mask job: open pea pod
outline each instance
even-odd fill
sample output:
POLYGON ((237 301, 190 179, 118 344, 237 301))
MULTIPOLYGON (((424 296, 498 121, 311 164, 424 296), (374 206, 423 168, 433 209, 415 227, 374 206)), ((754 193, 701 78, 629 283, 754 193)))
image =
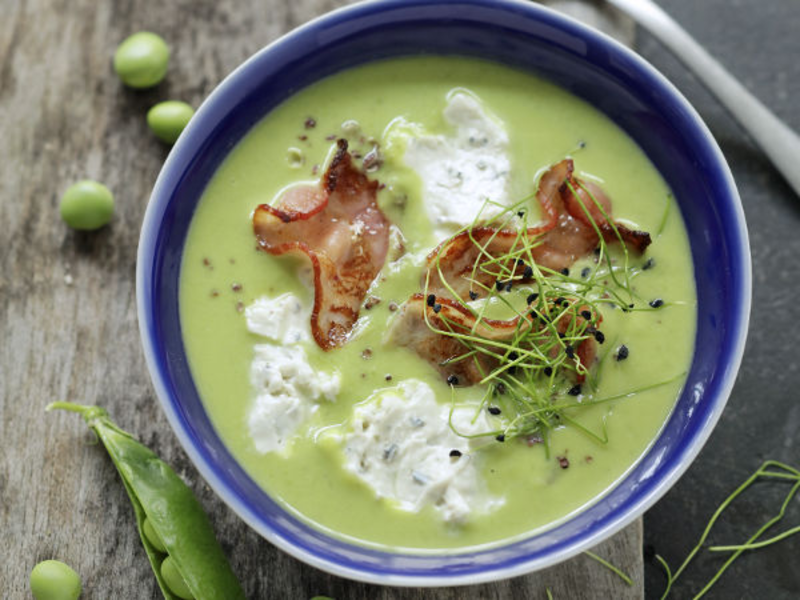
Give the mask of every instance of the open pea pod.
POLYGON ((47 410, 60 409, 79 413, 103 444, 120 474, 134 509, 140 536, 159 586, 167 600, 180 600, 162 576, 161 565, 167 555, 171 557, 195 600, 233 600, 246 598, 215 536, 209 520, 193 493, 168 465, 131 435, 119 428, 102 408, 62 402, 49 404, 47 410), (143 527, 146 518, 162 541, 167 553, 160 552, 146 536, 143 527))

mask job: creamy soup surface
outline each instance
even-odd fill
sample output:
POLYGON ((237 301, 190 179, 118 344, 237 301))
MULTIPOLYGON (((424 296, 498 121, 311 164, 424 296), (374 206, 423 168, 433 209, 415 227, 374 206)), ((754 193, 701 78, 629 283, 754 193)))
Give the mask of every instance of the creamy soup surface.
MULTIPOLYGON (((375 63, 342 72, 300 91, 263 118, 230 153, 208 184, 193 218, 183 256, 180 290, 181 327, 193 377, 210 418, 233 455, 260 486, 302 519, 342 537, 385 548, 465 548, 489 544, 551 527, 600 498, 632 467, 656 437, 681 391, 692 356, 696 314, 694 277, 687 235, 667 185, 635 143, 605 116, 567 92, 534 76, 492 63, 452 57, 415 57, 375 63), (592 251, 547 280, 578 291, 587 279, 596 282, 591 292, 594 353, 584 377, 564 366, 564 377, 532 379, 539 402, 574 406, 549 417, 539 430, 513 428, 521 409, 501 381, 519 381, 530 374, 521 365, 485 383, 467 384, 397 340, 393 327, 413 293, 424 293, 425 258, 437 245, 483 218, 518 227, 523 216, 530 227, 546 220, 535 193, 544 172, 567 157, 573 161, 575 176, 602 189, 613 205, 613 222, 650 233, 652 244, 641 254, 609 237, 600 256, 592 251), (337 140, 347 140, 353 165, 378 184, 377 205, 392 226, 386 260, 363 300, 357 323, 341 346, 323 350, 313 336, 310 321, 315 292, 307 257, 271 254, 257 248, 252 215, 258 205, 279 203, 284 191, 300 185, 318 186, 337 150, 337 140), (609 290, 621 298, 615 305, 609 299, 609 290)), ((511 290, 481 289, 471 307, 486 302, 496 318, 537 292, 537 284, 519 275, 511 290)), ((356 223, 352 236, 366 235, 356 223)))

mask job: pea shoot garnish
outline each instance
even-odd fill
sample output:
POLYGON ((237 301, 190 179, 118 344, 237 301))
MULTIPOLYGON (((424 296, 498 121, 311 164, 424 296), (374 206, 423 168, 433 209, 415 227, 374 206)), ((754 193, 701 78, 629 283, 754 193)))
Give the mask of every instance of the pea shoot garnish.
POLYGON ((676 580, 681 576, 699 552, 704 548, 711 552, 729 553, 728 558, 699 592, 691 597, 695 600, 703 598, 732 564, 745 552, 767 547, 800 533, 800 526, 796 526, 764 539, 768 532, 783 519, 789 506, 800 490, 800 470, 784 463, 768 459, 746 480, 720 504, 708 522, 696 545, 689 553, 677 570, 672 571, 665 559, 654 552, 654 558, 662 567, 667 578, 666 588, 661 596, 662 600, 668 597, 676 580), (781 482, 791 484, 777 514, 765 523, 743 544, 706 546, 707 540, 714 526, 733 502, 745 493, 756 483, 762 481, 781 482))
MULTIPOLYGON (((580 250, 565 252, 552 238, 555 221, 552 213, 550 226, 532 226, 528 223, 527 198, 485 221, 479 214, 474 223, 446 240, 430 255, 418 308, 429 331, 440 339, 439 354, 445 357, 436 364, 452 387, 459 380, 465 385, 476 384, 486 387, 479 409, 486 408, 498 429, 469 437, 490 436, 501 442, 516 438, 541 438, 547 451, 549 434, 557 427, 572 425, 600 443, 607 442, 605 432, 590 431, 574 419, 575 411, 608 399, 595 399, 596 382, 590 380, 599 347, 607 338, 602 330, 602 309, 616 308, 628 312, 648 303, 638 296, 631 282, 642 269, 633 269, 627 240, 631 240, 631 232, 615 224, 607 207, 578 179, 568 178, 559 193, 571 193, 590 245, 584 239, 580 250), (552 258, 551 246, 565 255, 552 258)), ((485 206, 499 207, 488 199, 485 206)), ((546 213, 546 203, 537 195, 546 213)), ((637 237, 648 235, 635 231, 637 237)))

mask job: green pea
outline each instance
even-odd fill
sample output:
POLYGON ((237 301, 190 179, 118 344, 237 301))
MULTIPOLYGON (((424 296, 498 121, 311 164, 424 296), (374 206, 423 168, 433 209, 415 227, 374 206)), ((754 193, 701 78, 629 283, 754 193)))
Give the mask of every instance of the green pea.
POLYGON ((90 180, 82 180, 69 187, 65 192, 60 201, 60 213, 63 220, 72 228, 82 230, 94 230, 106 225, 111 219, 114 209, 114 198, 110 190, 103 184, 90 180))
POLYGON ((161 568, 161 575, 170 591, 175 595, 184 600, 193 600, 194 598, 183 577, 171 557, 167 556, 162 563, 161 568))
POLYGON ((193 108, 189 105, 180 101, 165 101, 155 105, 147 112, 147 122, 149 127, 158 138, 169 144, 174 144, 194 114, 193 108))
MULTIPOLYGON (((85 406, 64 402, 56 402, 48 405, 47 410, 60 409, 80 414, 103 445, 123 481, 136 517, 138 530, 144 533, 145 519, 149 520, 162 541, 168 541, 168 559, 149 542, 142 545, 165 598, 177 595, 178 586, 186 582, 205 600, 245 600, 245 595, 216 539, 210 521, 191 490, 169 465, 113 422, 106 410, 95 406, 85 406), (176 571, 175 566, 179 566, 181 572, 175 577, 176 571)), ((192 598, 188 591, 181 598, 192 598)))
POLYGON ((75 600, 80 596, 82 589, 80 576, 70 567, 61 561, 53 560, 45 560, 34 567, 30 575, 30 583, 31 591, 36 600, 75 600))
POLYGON ((158 534, 153 527, 149 519, 145 518, 142 526, 145 536, 152 546, 156 548, 159 552, 163 553, 167 552, 165 545, 158 534))
POLYGON ((169 48, 161 37, 151 32, 138 32, 125 39, 118 47, 114 56, 114 68, 117 74, 125 85, 135 88, 147 88, 155 86, 162 81, 167 71, 170 53, 169 48))

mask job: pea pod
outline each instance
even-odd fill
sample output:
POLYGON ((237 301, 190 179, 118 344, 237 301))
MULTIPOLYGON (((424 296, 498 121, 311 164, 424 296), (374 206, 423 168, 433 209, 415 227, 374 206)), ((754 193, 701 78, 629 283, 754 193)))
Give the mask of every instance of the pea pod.
POLYGON ((198 600, 227 600, 244 599, 244 594, 216 539, 207 516, 192 492, 168 465, 131 435, 119 428, 101 407, 85 406, 64 402, 57 402, 49 405, 46 410, 60 409, 79 413, 102 442, 118 471, 134 508, 139 533, 155 576, 166 600, 178 600, 179 596, 172 592, 162 574, 161 564, 166 557, 148 538, 144 530, 146 518, 157 535, 194 598, 198 600))

